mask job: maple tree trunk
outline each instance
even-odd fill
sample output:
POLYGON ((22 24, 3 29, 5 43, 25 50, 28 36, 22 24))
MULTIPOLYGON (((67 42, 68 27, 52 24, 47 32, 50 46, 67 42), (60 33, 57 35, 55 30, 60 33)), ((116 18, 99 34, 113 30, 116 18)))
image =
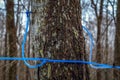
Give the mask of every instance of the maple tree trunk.
MULTIPOLYGON (((42 49, 43 55, 45 57, 47 57, 51 59, 57 59, 76 60, 84 60, 86 56, 85 53, 85 43, 84 39, 83 34, 81 23, 81 13, 80 0, 49 0, 46 6, 45 12, 46 10, 45 22, 45 26, 40 28, 39 31, 42 35, 41 37, 42 37, 40 41, 41 41, 43 45, 39 48, 42 49), (42 40, 43 39, 45 40, 42 40)), ((77 64, 59 63, 49 63, 40 68, 40 75, 39 73, 40 79, 47 80, 89 80, 89 75, 88 66, 83 64, 77 64)))

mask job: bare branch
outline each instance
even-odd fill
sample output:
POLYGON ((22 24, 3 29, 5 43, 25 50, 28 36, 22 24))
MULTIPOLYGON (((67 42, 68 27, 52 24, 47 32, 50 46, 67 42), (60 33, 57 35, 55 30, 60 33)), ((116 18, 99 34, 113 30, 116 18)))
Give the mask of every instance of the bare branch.
POLYGON ((112 23, 113 19, 111 19, 109 23, 108 22, 107 26, 103 32, 101 36, 103 36, 110 25, 112 23))
POLYGON ((91 0, 91 7, 95 10, 95 14, 98 19, 97 8, 97 3, 95 4, 94 0, 91 0))

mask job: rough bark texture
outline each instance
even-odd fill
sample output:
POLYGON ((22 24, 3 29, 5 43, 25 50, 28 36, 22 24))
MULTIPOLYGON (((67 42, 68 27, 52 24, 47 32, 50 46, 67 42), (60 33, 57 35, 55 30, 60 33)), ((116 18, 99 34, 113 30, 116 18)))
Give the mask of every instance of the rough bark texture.
MULTIPOLYGON (((115 66, 120 65, 120 0, 118 0, 117 5, 117 15, 116 20, 117 18, 116 29, 115 42, 115 50, 114 61, 114 65, 117 65, 115 66)), ((120 70, 114 70, 114 76, 115 80, 119 80, 120 78, 120 70)))
MULTIPOLYGON (((17 39, 16 34, 16 28, 14 22, 14 1, 12 0, 7 0, 6 7, 7 12, 6 15, 6 30, 8 35, 8 39, 9 53, 10 58, 11 57, 15 57, 17 54, 16 37, 17 39)), ((8 77, 9 75, 9 80, 16 80, 16 62, 13 63, 13 61, 9 61, 10 65, 9 66, 9 70, 8 73, 9 71, 8 77)))
MULTIPOLYGON (((85 58, 85 44, 82 30, 81 23, 81 15, 80 0, 49 0, 46 6, 46 10, 45 24, 40 31, 42 35, 43 36, 41 36, 43 40, 41 40, 43 45, 40 46, 42 50, 40 51, 42 55, 42 57, 45 57, 53 59, 57 59, 76 60, 84 60, 85 58), (43 55, 42 53, 43 51, 43 55)), ((44 66, 45 67, 40 68, 40 73, 39 75, 41 80, 89 80, 89 74, 87 65, 79 64, 58 63, 49 63, 44 66)))

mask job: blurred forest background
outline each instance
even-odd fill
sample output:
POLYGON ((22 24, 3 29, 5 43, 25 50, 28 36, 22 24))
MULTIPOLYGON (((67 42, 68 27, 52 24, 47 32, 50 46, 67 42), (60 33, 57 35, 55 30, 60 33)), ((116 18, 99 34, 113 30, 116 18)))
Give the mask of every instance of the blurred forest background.
MULTIPOLYGON (((86 26, 91 32, 94 39, 93 58, 92 60, 95 62, 109 64, 115 66, 120 65, 120 0, 0 0, 0 57, 21 57, 21 51, 23 36, 26 26, 26 11, 28 10, 32 12, 30 15, 30 21, 28 33, 27 40, 25 48, 25 57, 38 57, 54 59, 73 60, 83 60, 88 61, 89 57, 89 39, 87 34, 82 30, 82 25, 86 26)), ((31 69, 24 65, 24 61, 0 61, 0 80, 120 80, 120 70, 116 69, 94 69, 89 66, 90 65, 80 64, 55 63, 49 63, 39 68, 31 69)), ((27 61, 31 64, 35 64, 40 63, 40 61, 27 61)))

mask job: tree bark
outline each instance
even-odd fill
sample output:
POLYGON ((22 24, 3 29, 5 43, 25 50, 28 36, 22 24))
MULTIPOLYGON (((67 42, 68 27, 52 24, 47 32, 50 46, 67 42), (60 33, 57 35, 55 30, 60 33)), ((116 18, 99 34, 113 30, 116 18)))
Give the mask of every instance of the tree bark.
MULTIPOLYGON (((81 13, 80 0, 49 0, 46 6, 45 12, 46 10, 45 22, 45 26, 41 28, 43 29, 38 30, 42 33, 41 39, 43 39, 44 38, 43 42, 43 48, 40 49, 43 49, 43 53, 44 57, 47 57, 51 59, 57 59, 76 60, 84 60, 85 58, 85 43, 84 39, 83 34, 81 23, 81 13)), ((40 68, 40 79, 47 80, 89 80, 89 76, 88 67, 87 65, 79 64, 58 63, 49 63, 44 66, 45 67, 40 68)))
MULTIPOLYGON (((15 57, 17 55, 17 51, 16 40, 17 40, 16 33, 16 28, 14 22, 14 0, 7 0, 6 7, 7 12, 6 15, 6 29, 8 36, 8 41, 9 51, 8 49, 9 53, 9 57, 15 57)), ((9 66, 9 76, 8 74, 9 80, 16 80, 16 62, 12 63, 14 61, 9 61, 10 65, 9 66)))
MULTIPOLYGON (((115 46, 114 59, 114 65, 119 66, 120 64, 120 0, 116 0, 118 1, 117 4, 117 12, 116 16, 117 14, 116 20, 117 18, 116 29, 115 42, 115 46)), ((120 78, 120 71, 115 69, 114 72, 114 78, 115 80, 119 80, 120 78)))
MULTIPOLYGON (((96 59, 98 63, 101 63, 101 56, 102 58, 101 51, 102 53, 101 44, 101 27, 103 15, 103 6, 104 0, 100 0, 99 9, 98 8, 98 3, 95 4, 94 0, 91 0, 92 6, 95 12, 97 20, 97 35, 96 48, 97 46, 96 51, 96 59), (98 11, 99 11, 99 12, 98 13, 98 11)), ((101 70, 99 69, 97 69, 97 80, 101 80, 102 76, 101 74, 101 70)))

